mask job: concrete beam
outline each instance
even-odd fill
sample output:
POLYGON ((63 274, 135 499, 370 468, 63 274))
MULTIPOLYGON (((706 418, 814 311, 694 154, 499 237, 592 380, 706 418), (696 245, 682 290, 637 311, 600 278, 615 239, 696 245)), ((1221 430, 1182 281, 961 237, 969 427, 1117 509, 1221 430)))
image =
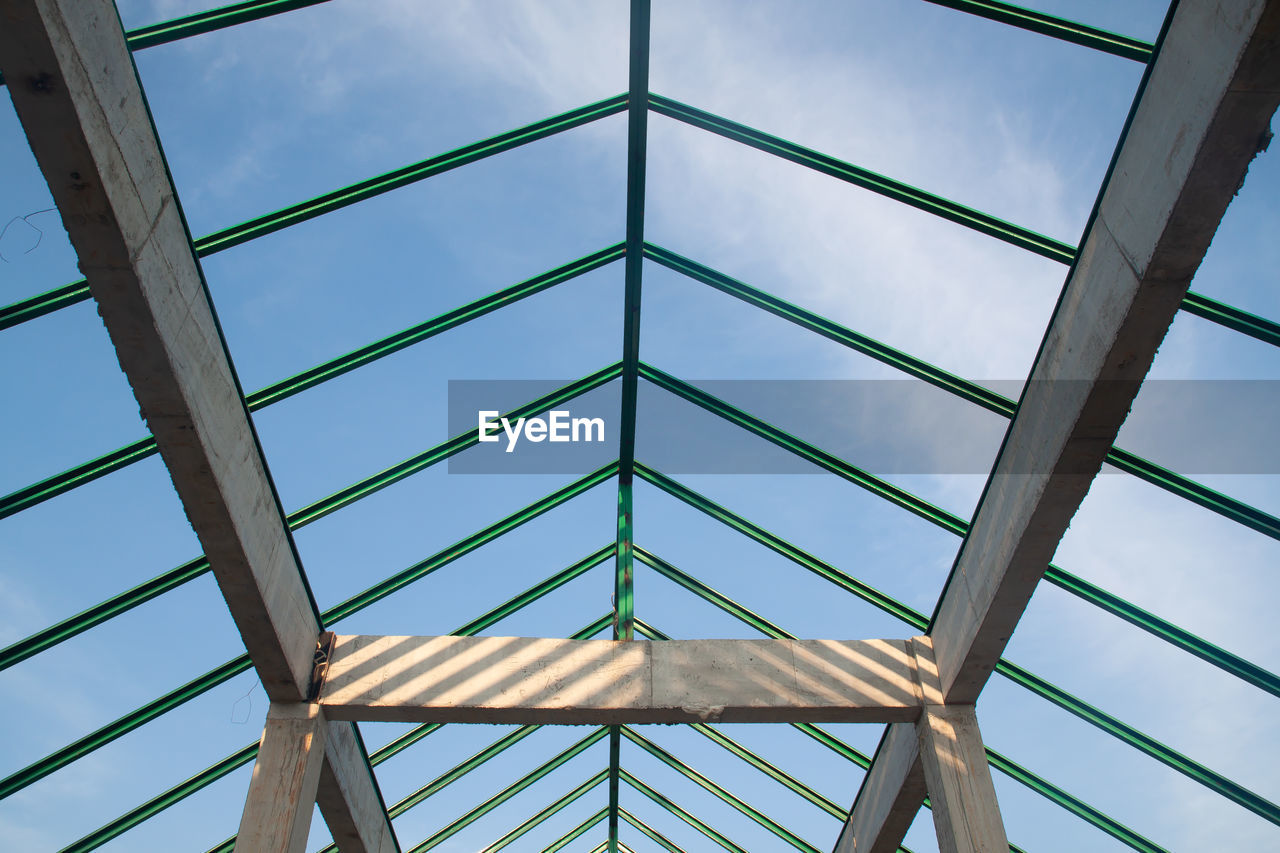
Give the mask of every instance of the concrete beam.
MULTIPOLYGON (((958 559, 931 632, 945 703, 972 704, 983 689, 1070 521, 1101 466, 1226 209, 1266 136, 1280 97, 1280 0, 1182 0, 1177 8, 1092 223, 1045 338, 1027 390, 958 559)), ((894 777, 916 779, 917 770, 901 773, 913 747, 899 737, 892 752, 882 748, 863 785, 845 832, 880 809, 894 777)), ((902 840, 896 831, 911 822, 902 815, 878 822, 884 835, 859 835, 855 849, 892 849, 902 840)), ((914 815, 915 796, 888 799, 914 815)))
POLYGON ((370 784, 371 775, 369 761, 354 725, 350 723, 329 721, 324 744, 325 759, 316 800, 334 841, 342 853, 401 853, 398 843, 386 816, 386 807, 377 787, 370 784))
MULTIPOLYGON (((116 11, 110 0, 0 0, 0 70, 34 153, 51 190, 119 359, 261 680, 272 702, 297 703, 308 697, 320 625, 225 347, 116 11)), ((334 838, 391 836, 385 813, 376 816, 367 804, 380 799, 366 763, 334 762, 322 780, 322 801, 342 800, 346 809, 332 808, 334 838), (349 827, 339 821, 344 812, 364 823, 349 827)), ((354 741, 355 731, 335 732, 336 744, 354 741)))
POLYGON ((972 705, 928 705, 916 725, 919 741, 919 754, 927 784, 940 853, 1005 853, 1009 850, 982 739, 972 705))
POLYGON ((241 853, 304 853, 324 760, 328 727, 318 705, 298 703, 284 705, 273 703, 267 717, 235 846, 241 853))
POLYGON ((354 636, 338 636, 318 701, 330 719, 411 722, 612 724, 702 722, 853 722, 915 720, 920 714, 919 689, 906 640, 829 641, 825 640, 676 640, 657 643, 503 637, 354 636))
POLYGON ((301 577, 287 530, 225 349, 114 6, 106 0, 0 0, 0 67, 34 153, 54 197, 119 359, 269 697, 274 701, 297 702, 306 700, 320 627, 301 577))

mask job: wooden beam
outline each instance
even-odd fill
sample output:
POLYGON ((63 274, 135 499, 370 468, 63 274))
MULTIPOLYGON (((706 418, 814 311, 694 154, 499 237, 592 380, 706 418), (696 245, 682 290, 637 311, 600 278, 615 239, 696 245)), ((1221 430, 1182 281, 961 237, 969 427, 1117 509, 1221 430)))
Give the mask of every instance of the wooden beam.
POLYGON ((919 692, 906 640, 697 640, 650 643, 506 637, 440 637, 339 635, 318 700, 330 719, 410 722, 533 723, 602 724, 704 722, 849 722, 915 720, 920 714, 919 692))
MULTIPOLYGON (((114 5, 108 0, 0 0, 0 67, 31 146, 55 200, 117 354, 267 694, 274 702, 295 703, 307 700, 321 626, 216 319, 114 5)), ((373 775, 349 762, 326 773, 326 798, 343 797, 348 813, 370 823, 356 827, 330 824, 336 839, 353 833, 370 839, 392 834, 385 814, 373 815, 366 804, 378 798, 373 775), (341 780, 340 790, 327 787, 341 780)))
MULTIPOLYGON (((989 678, 1065 530, 1101 466, 1197 268, 1252 159, 1269 138, 1268 125, 1280 99, 1280 0, 1183 0, 1178 5, 1093 220, 1046 335, 1028 387, 957 561, 931 631, 945 703, 972 704, 989 678)), ((850 818, 850 827, 882 808, 883 790, 899 777, 909 749, 903 737, 892 752, 882 749, 866 778, 850 818)), ((855 849, 892 849, 902 840, 896 831, 910 822, 901 815, 879 822, 881 835, 858 836, 855 849)), ((912 796, 889 799, 913 815, 920 803, 912 796)))
POLYGON ((323 765, 328 727, 318 706, 304 703, 283 704, 273 703, 268 713, 235 846, 237 853, 304 853, 323 765))

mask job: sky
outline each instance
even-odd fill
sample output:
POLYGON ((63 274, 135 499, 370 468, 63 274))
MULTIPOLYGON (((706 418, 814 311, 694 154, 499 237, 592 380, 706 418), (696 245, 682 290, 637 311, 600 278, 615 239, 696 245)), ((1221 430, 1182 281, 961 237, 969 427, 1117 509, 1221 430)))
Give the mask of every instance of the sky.
MULTIPOLYGON (((774 4, 654 0, 650 90, 797 142, 1066 241, 1078 242, 1141 75, 1140 65, 914 0, 774 4)), ((627 89, 627 4, 475 0, 440 4, 336 1, 134 54, 192 234, 197 236, 627 89)), ((624 239, 626 119, 620 114, 398 190, 206 258, 201 263, 243 387, 256 389, 453 308, 624 239)), ((1062 265, 659 115, 649 117, 646 239, 977 382, 1024 381, 1065 277, 1062 265)), ((258 412, 254 421, 285 510, 290 512, 444 440, 449 380, 574 380, 621 357, 623 265, 618 261, 258 412)), ((1098 477, 1058 548, 1055 563, 1273 672, 1280 670, 1280 643, 1270 628, 1280 555, 1277 542, 1117 471, 1098 477)), ((1005 656, 1274 802, 1280 799, 1275 699, 1054 588, 1041 585, 1005 656)), ((243 648, 212 578, 207 575, 0 673, 3 773, 8 774, 237 655, 243 648)), ((0 647, 200 554, 163 465, 152 457, 0 522, 0 647)), ((977 704, 986 743, 1168 850, 1273 849, 1278 828, 998 676, 977 704)), ((258 738, 267 701, 247 672, 0 802, 0 836, 12 850, 58 850, 258 738)), ((82 303, 0 333, 3 456, 0 491, 6 494, 146 434, 93 304, 82 303)), ((960 539, 816 468, 811 475, 681 475, 679 481, 926 614, 934 608, 960 539)), ((437 465, 297 531, 298 551, 323 609, 563 486, 571 474, 475 475, 437 465)), ((648 261, 644 266, 641 358, 687 380, 887 379, 891 369, 648 261)), ((649 485, 636 486, 636 543, 788 630, 804 637, 903 637, 911 629, 649 485)), ((606 482, 339 624, 342 633, 445 634, 613 540, 617 489, 606 482)), ((7 304, 80 277, 43 182, 7 98, 0 107, 0 302, 7 304)), ((1264 317, 1280 318, 1280 167, 1275 150, 1257 158, 1191 287, 1264 317)), ((824 851, 832 847, 841 824, 687 728, 643 726, 644 734, 824 851)), ((1280 379, 1277 349, 1182 312, 1161 347, 1151 377, 1176 380, 1280 379)), ((409 848, 584 735, 578 728, 544 728, 395 821, 402 847, 409 848)), ((102 847, 117 851, 206 850, 235 832, 249 775, 247 765, 102 847)), ((843 807, 853 803, 862 771, 789 726, 722 726, 723 731, 843 807)), ((994 777, 1010 841, 1031 852, 1128 849, 999 772, 994 777)), ((757 636, 750 629, 641 565, 636 576, 636 615, 673 638, 757 636)), ((384 797, 394 803, 507 732, 507 727, 450 726, 377 768, 384 797)), ((610 610, 611 561, 485 632, 565 637, 610 610)), ((753 852, 790 848, 633 745, 623 744, 623 766, 753 852)), ((608 763, 599 743, 436 848, 473 853, 608 763)), ((1056 2, 1037 8, 1149 41, 1160 31, 1162 2, 1056 2)), ((965 519, 973 514, 983 475, 912 473, 887 478, 965 519)), ((998 440, 1003 420, 977 421, 978 436, 960 436, 928 397, 895 427, 933 444, 998 440)), ((1280 515, 1280 475, 1197 474, 1211 487, 1280 515)), ((539 850, 608 802, 600 785, 510 848, 539 850)), ((690 851, 711 843, 626 786, 621 805, 690 851)), ((1160 453, 1161 403, 1144 391, 1118 445, 1160 453)), ((199 1, 120 0, 126 28, 201 10, 199 1)), ((641 391, 637 459, 657 458, 671 440, 641 391)), ((1233 426, 1235 411, 1190 413, 1205 442, 1233 426)), ((905 842, 916 851, 937 850, 928 810, 921 810, 905 842)), ((882 726, 827 727, 869 754, 882 726)), ((370 750, 392 740, 404 726, 361 725, 370 750)), ((852 429, 885 428, 877 412, 847 412, 852 429)), ((660 849, 626 826, 621 838, 638 853, 660 849)), ((600 825, 567 849, 587 851, 605 837, 600 825)), ((317 817, 309 849, 329 843, 317 817)))

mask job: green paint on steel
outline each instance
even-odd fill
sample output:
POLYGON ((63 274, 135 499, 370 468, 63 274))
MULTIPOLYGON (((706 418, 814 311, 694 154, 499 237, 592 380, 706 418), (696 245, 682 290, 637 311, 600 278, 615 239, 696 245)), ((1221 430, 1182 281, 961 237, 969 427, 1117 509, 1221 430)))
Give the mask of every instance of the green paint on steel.
MULTIPOLYGON (((608 808, 603 808, 572 829, 554 842, 543 849, 542 853, 558 853, 604 820, 607 816, 608 808)), ((594 853, 607 848, 607 841, 592 851, 594 853)))
POLYGON ((474 808, 459 817, 411 849, 410 853, 423 853, 437 846, 519 793, 587 750, 606 736, 607 728, 601 727, 558 754, 474 808))
POLYGON ((731 853, 748 853, 745 848, 741 847, 713 828, 624 769, 619 769, 620 777, 635 789, 672 814, 682 820, 731 853))
MULTIPOLYGON (((1147 755, 1197 781, 1216 793, 1230 799, 1271 822, 1280 824, 1280 810, 1274 804, 1110 715, 1088 704, 1013 663, 1001 659, 996 666, 996 671, 1039 696, 1110 734, 1147 755)), ((637 553, 642 562, 660 569, 664 575, 688 590, 766 635, 778 639, 791 638, 789 633, 653 555, 638 546, 637 553)), ((1122 825, 1108 818, 1108 822, 1094 823, 1097 827, 1109 833, 1122 825)), ((1046 782, 1047 787, 1041 793, 1053 800, 1051 791, 1058 789, 1046 782)), ((1081 803, 1082 809, 1071 810, 1083 817, 1092 809, 1081 803)), ((1135 835, 1144 845, 1151 842, 1135 835)), ((1115 836, 1128 843, 1133 839, 1115 836)), ((915 614, 922 620, 924 614, 915 614)))
POLYGON ((329 0, 250 0, 130 30, 126 34, 126 42, 131 50, 139 50, 218 30, 239 24, 322 3, 329 0))
POLYGON ((622 726, 622 733, 627 739, 701 788, 755 822, 777 837, 804 853, 823 853, 820 850, 706 776, 678 759, 671 753, 627 726, 622 726))
MULTIPOLYGON (((9 667, 199 576, 210 569, 207 560, 200 557, 20 641, 0 651, 0 670, 9 667)), ((295 530, 406 478, 476 444, 478 440, 474 430, 460 435, 360 481, 330 496, 312 503, 286 517, 290 529, 295 530)), ((617 378, 620 374, 620 364, 615 364, 524 405, 507 414, 512 418, 530 416, 552 408, 617 378)), ((606 477, 616 471, 616 464, 606 477)))
POLYGON ((836 819, 843 821, 847 818, 848 811, 824 796, 708 724, 696 723, 689 726, 694 730, 747 763, 754 768, 836 819))
POLYGON ((1261 317, 1226 304, 1199 293, 1188 292, 1181 305, 1182 310, 1211 321, 1274 346, 1280 346, 1280 323, 1261 317))
MULTIPOLYGON (((954 534, 963 536, 969 530, 967 522, 786 433, 674 377, 643 364, 640 373, 670 391, 842 477, 879 495, 954 534)), ((1045 580, 1219 668, 1273 695, 1280 695, 1280 677, 1120 598, 1051 563, 1044 574, 1045 580)), ((693 493, 654 471, 637 465, 642 477, 696 507, 830 579, 835 579, 836 575, 799 557, 793 546, 742 520, 717 505, 694 497, 693 493)), ((867 586, 863 591, 849 590, 887 611, 891 600, 873 600, 874 590, 867 586)), ((911 623, 924 631, 927 626, 911 623)), ((908 614, 894 613, 905 620, 908 614)))
POLYGON ((876 173, 728 119, 650 92, 649 103, 653 111, 860 187, 1061 263, 1070 264, 1075 257, 1076 247, 876 173))
POLYGON ((603 769, 519 824, 496 841, 484 848, 482 853, 496 853, 539 825, 606 780, 608 776, 608 769, 603 769))
MULTIPOLYGON (((634 515, 633 492, 639 363, 646 177, 650 40, 650 0, 629 0, 628 112, 625 241, 626 256, 624 273, 621 410, 620 415, 615 576, 613 602, 614 617, 613 640, 634 640, 634 515)), ((607 844, 609 853, 618 853, 620 734, 618 726, 609 726, 609 758, 607 844)))
POLYGON ((622 819, 661 847, 669 853, 686 853, 680 847, 653 828, 649 826, 625 809, 619 809, 619 814, 622 819))
MULTIPOLYGON (((196 239, 193 244, 198 257, 204 257, 407 185, 623 111, 627 105, 627 96, 622 94, 432 157, 196 239)), ((90 294, 87 282, 83 279, 0 308, 0 331, 88 299, 90 294)))
MULTIPOLYGON (((830 320, 659 246, 647 243, 644 248, 645 256, 673 270, 827 338, 999 415, 1011 418, 1016 410, 1016 401, 976 384, 830 320)), ((1106 460, 1111 465, 1245 526, 1280 540, 1280 519, 1261 510, 1222 494, 1122 449, 1113 447, 1106 460)))
MULTIPOLYGON (((253 743, 105 825, 67 847, 62 853, 86 853, 97 848, 256 758, 259 744, 253 743)), ((509 605, 513 602, 523 600, 524 606, 547 594, 572 579, 563 577, 571 572, 574 578, 608 558, 612 548, 608 545, 538 585, 453 632, 457 636, 472 636, 515 612, 509 605)), ((441 728, 443 724, 423 724, 369 755, 370 767, 376 766, 441 728)), ((600 631, 598 620, 573 635, 573 639, 587 639, 600 631)), ((247 655, 229 663, 239 667, 232 675, 249 669, 247 655)), ((235 840, 234 835, 213 850, 232 850, 235 840)), ((324 853, 336 853, 336 846, 331 845, 324 853)), ((539 726, 531 726, 525 734, 530 733, 539 726)))
POLYGON ((995 0, 927 0, 925 1, 996 21, 1135 61, 1146 63, 1150 61, 1155 47, 1150 43, 1058 17, 995 0))
MULTIPOLYGON (((249 410, 254 412, 497 310, 608 264, 623 257, 624 245, 619 243, 464 305, 253 392, 245 397, 249 410)), ((0 498, 0 520, 155 454, 155 439, 147 437, 0 498)))
POLYGON ((640 375, 656 385, 782 448, 815 465, 871 492, 935 524, 958 534, 963 534, 967 526, 963 520, 921 499, 902 489, 751 415, 697 387, 648 364, 641 362, 640 375))
MULTIPOLYGON (((165 695, 0 780, 0 801, 9 796, 237 675, 251 668, 248 656, 242 655, 165 695)), ((414 581, 422 578, 507 532, 609 479, 613 473, 613 466, 606 466, 525 507, 426 559, 390 577, 324 612, 323 617, 327 623, 335 623, 414 581)), ((572 573, 576 576, 608 556, 599 550, 555 577, 572 573)), ((512 603, 527 596, 526 604, 538 598, 527 593, 499 606, 498 610, 507 615, 518 609, 512 603)), ((481 631, 496 621, 493 612, 464 627, 481 631)), ((537 587, 544 595, 561 585, 545 582, 537 587)))

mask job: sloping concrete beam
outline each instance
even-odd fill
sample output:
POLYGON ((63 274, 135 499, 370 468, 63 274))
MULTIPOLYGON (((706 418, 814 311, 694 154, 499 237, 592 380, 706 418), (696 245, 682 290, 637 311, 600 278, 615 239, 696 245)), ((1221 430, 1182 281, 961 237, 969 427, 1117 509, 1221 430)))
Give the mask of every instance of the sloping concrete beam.
MULTIPOLYGON (((984 687, 1070 521, 1101 466, 1226 209, 1257 152, 1267 143, 1269 123, 1280 99, 1280 0, 1182 0, 1177 8, 1092 223, 1045 338, 1025 398, 1016 415, 931 630, 945 703, 972 704, 984 687)), ((857 851, 895 849, 920 802, 915 796, 887 797, 895 813, 876 819, 896 778, 918 779, 918 769, 902 772, 912 746, 891 731, 867 776, 844 831, 857 851), (852 837, 860 824, 871 828, 852 837)))
POLYGON ((273 703, 267 717, 235 846, 240 853, 304 853, 325 756, 327 726, 319 707, 313 704, 297 703, 284 705, 273 703))
POLYGON ((598 724, 704 722, 848 722, 914 720, 920 715, 919 691, 906 640, 831 641, 805 640, 697 640, 650 643, 506 637, 440 637, 339 635, 318 700, 330 719, 410 722, 533 723, 598 724))
MULTIPOLYGON (((261 680, 272 702, 296 703, 307 700, 320 627, 214 314, 116 11, 110 0, 0 0, 0 70, 34 153, 55 200, 119 359, 261 680)), ((335 838, 392 836, 385 814, 374 815, 368 803, 381 800, 366 763, 345 762, 324 775, 322 801, 344 800, 346 813, 369 823, 359 826, 331 825, 335 838)), ((336 742, 354 741, 355 732, 335 732, 336 742)), ((338 821, 343 809, 328 810, 338 821)))

